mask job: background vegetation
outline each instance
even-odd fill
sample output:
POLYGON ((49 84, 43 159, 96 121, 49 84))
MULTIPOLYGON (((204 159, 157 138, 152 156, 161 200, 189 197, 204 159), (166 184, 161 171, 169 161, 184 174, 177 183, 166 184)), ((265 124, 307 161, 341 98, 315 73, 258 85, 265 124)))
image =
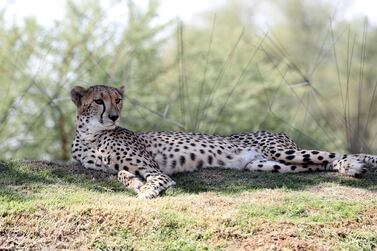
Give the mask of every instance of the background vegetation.
POLYGON ((138 5, 136 1, 114 1, 109 9, 102 6, 100 1, 66 1, 66 18, 55 22, 53 27, 42 26, 33 18, 28 18, 21 22, 13 22, 6 18, 7 8, 0 13, 0 87, 0 155, 6 158, 51 159, 70 159, 70 142, 73 136, 75 109, 69 98, 69 89, 75 85, 89 86, 93 84, 126 85, 126 100, 123 113, 122 125, 133 130, 184 130, 223 134, 259 130, 285 131, 303 146, 344 152, 376 152, 377 124, 376 93, 377 27, 366 20, 345 21, 340 14, 342 10, 337 9, 327 1, 292 0, 286 1, 265 1, 273 8, 274 17, 266 30, 260 29, 256 18, 259 8, 258 1, 228 1, 212 10, 200 15, 196 23, 185 23, 175 19, 162 23, 158 16, 158 2, 151 0, 146 8, 138 5), (122 20, 114 19, 109 13, 111 8, 124 9, 125 14, 122 20))

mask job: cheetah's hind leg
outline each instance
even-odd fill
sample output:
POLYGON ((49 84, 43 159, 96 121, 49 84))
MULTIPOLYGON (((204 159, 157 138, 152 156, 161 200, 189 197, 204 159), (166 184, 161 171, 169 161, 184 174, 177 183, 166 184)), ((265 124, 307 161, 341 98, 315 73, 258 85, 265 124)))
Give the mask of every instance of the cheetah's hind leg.
POLYGON ((123 170, 118 173, 118 180, 127 188, 137 193, 140 193, 140 188, 144 185, 144 181, 139 177, 131 173, 124 170, 123 170))
POLYGON ((360 159, 356 157, 351 156, 353 157, 348 156, 348 157, 341 159, 335 160, 332 162, 333 168, 333 170, 335 170, 344 175, 360 178, 364 173, 368 172, 369 166, 369 165, 360 159))
POLYGON ((368 172, 372 172, 377 170, 377 156, 375 155, 359 154, 353 154, 343 158, 344 159, 335 160, 333 163, 334 170, 338 170, 340 173, 351 176, 357 177, 361 177, 361 175, 368 172))

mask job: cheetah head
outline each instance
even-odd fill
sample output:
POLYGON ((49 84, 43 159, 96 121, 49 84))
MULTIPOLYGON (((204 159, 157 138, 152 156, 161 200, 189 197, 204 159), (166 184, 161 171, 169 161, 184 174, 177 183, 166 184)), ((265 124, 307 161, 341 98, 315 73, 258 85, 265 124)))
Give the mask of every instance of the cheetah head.
POLYGON ((124 87, 116 88, 100 85, 92 86, 86 89, 80 86, 73 87, 71 91, 71 98, 77 108, 77 127, 89 133, 93 133, 105 130, 114 129, 119 121, 122 107, 122 102, 124 90, 124 87))

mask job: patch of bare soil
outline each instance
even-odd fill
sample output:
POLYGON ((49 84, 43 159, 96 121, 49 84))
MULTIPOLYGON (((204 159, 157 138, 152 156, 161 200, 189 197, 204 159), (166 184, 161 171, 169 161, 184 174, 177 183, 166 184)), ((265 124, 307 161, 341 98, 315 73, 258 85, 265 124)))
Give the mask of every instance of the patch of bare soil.
POLYGON ((342 200, 347 200, 352 201, 359 200, 361 201, 366 200, 377 199, 377 191, 373 191, 360 188, 350 187, 339 185, 330 187, 325 185, 317 185, 319 186, 314 186, 309 189, 308 190, 308 191, 313 192, 322 196, 334 198, 342 200))
POLYGON ((114 212, 106 210, 95 209, 73 210, 75 211, 61 210, 57 210, 52 212, 48 212, 41 208, 32 214, 26 213, 3 217, 0 222, 0 250, 11 250, 16 249, 39 250, 48 248, 52 250, 57 249, 61 249, 78 250, 89 249, 94 241, 100 236, 109 233, 113 230, 120 227, 129 228, 137 232, 144 224, 143 220, 134 213, 130 212, 114 212))
POLYGON ((239 250, 286 250, 284 249, 293 250, 328 250, 327 246, 331 243, 326 244, 314 237, 310 238, 304 238, 300 237, 300 231, 295 224, 287 223, 283 223, 271 225, 272 224, 265 223, 264 226, 258 229, 253 236, 241 241, 240 245, 239 250))
POLYGON ((276 223, 272 224, 268 222, 261 223, 259 228, 255 230, 254 234, 250 237, 240 241, 240 244, 234 249, 241 250, 295 250, 299 251, 310 250, 336 250, 337 242, 341 239, 345 238, 355 232, 359 232, 377 233, 377 208, 373 208, 358 215, 357 220, 347 220, 333 223, 323 224, 296 224, 285 222, 276 223))

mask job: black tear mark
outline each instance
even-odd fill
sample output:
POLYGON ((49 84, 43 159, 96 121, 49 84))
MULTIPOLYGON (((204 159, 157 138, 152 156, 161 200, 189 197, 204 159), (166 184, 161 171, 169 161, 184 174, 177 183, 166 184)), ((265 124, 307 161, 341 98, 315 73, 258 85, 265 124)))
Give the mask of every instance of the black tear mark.
POLYGON ((103 123, 103 115, 106 109, 105 102, 102 103, 103 109, 103 110, 100 116, 100 123, 103 123))

